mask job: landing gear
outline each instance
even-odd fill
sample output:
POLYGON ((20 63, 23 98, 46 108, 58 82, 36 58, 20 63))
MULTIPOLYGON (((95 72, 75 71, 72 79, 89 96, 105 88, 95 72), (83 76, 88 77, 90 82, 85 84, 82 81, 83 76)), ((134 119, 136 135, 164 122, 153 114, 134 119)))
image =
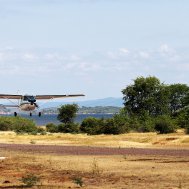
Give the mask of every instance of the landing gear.
POLYGON ((14 112, 14 116, 16 117, 17 116, 17 112, 14 112))
POLYGON ((38 116, 41 117, 41 112, 40 113, 39 111, 38 116))
POLYGON ((31 111, 29 115, 30 115, 31 118, 32 114, 31 111))

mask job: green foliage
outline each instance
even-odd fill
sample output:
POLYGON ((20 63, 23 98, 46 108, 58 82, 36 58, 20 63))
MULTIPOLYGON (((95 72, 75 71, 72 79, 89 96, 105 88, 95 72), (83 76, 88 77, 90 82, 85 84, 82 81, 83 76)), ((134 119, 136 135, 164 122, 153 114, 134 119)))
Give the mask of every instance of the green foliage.
POLYGON ((189 105, 189 101, 187 100, 189 96, 189 87, 185 84, 173 84, 168 86, 169 94, 169 104, 171 113, 173 114, 180 109, 184 108, 187 105, 189 105))
POLYGON ((92 135, 98 134, 102 133, 102 128, 104 123, 103 119, 99 119, 92 117, 87 117, 89 118, 85 118, 82 122, 80 128, 81 132, 82 132, 92 135))
POLYGON ((45 130, 46 129, 44 129, 40 127, 37 128, 37 133, 39 133, 41 135, 46 135, 47 134, 45 130))
POLYGON ((129 124, 128 126, 127 118, 124 116, 120 114, 117 114, 116 116, 115 114, 113 118, 105 119, 99 119, 91 117, 89 117, 83 120, 80 127, 81 132, 87 133, 91 135, 100 134, 119 134, 128 132, 130 129, 129 124))
POLYGON ((12 130, 12 127, 11 129, 12 125, 12 120, 8 117, 0 117, 0 131, 5 131, 12 130))
POLYGON ((130 128, 126 119, 125 119, 121 116, 120 115, 116 115, 112 118, 106 119, 105 122, 103 130, 104 135, 105 134, 120 134, 127 133, 130 129, 130 128))
POLYGON ((155 128, 155 118, 147 117, 149 118, 145 118, 147 119, 141 121, 140 123, 140 127, 138 129, 139 132, 154 132, 155 130, 154 126, 155 128))
POLYGON ((177 112, 176 113, 176 121, 178 125, 182 128, 188 128, 189 126, 189 107, 188 106, 184 108, 177 112))
POLYGON ((59 110, 59 112, 58 117, 57 117, 59 121, 66 124, 69 123, 73 123, 75 116, 76 118, 76 114, 78 110, 78 108, 79 108, 77 104, 69 104, 61 106, 58 110, 59 110))
POLYGON ((19 117, 0 117, 0 130, 6 131, 9 130, 13 130, 17 133, 28 133, 37 132, 37 128, 34 122, 31 120, 25 118, 19 117))
POLYGON ((58 128, 55 124, 51 123, 48 123, 46 126, 46 131, 49 132, 54 133, 58 132, 58 128))
POLYGON ((58 127, 58 132, 65 133, 79 133, 79 125, 76 123, 65 123, 67 124, 63 123, 61 124, 60 124, 56 127, 58 127))
POLYGON ((31 187, 37 184, 40 180, 41 179, 37 176, 33 174, 30 173, 28 174, 27 175, 22 177, 21 180, 26 186, 31 187))
POLYGON ((81 187, 82 187, 84 182, 83 183, 82 177, 75 177, 74 179, 73 177, 73 182, 81 187))
POLYGON ((155 124, 155 130, 159 132, 161 134, 163 134, 172 133, 176 131, 176 127, 172 119, 170 118, 172 117, 166 116, 160 116, 156 119, 155 124))
POLYGON ((20 117, 16 117, 14 118, 13 129, 14 131, 19 134, 20 133, 30 133, 32 134, 37 133, 37 128, 34 122, 31 120, 20 117))
POLYGON ((130 116, 128 120, 128 123, 131 131, 139 131, 141 126, 141 123, 138 117, 136 116, 130 116))
POLYGON ((158 78, 149 76, 150 77, 143 78, 145 77, 139 77, 134 80, 134 84, 132 85, 127 86, 124 90, 122 90, 125 108, 130 116, 134 115, 139 116, 143 116, 141 115, 145 114, 152 116, 155 116, 167 113, 168 109, 167 103, 168 101, 168 96, 167 94, 168 92, 163 84, 161 84, 159 79, 158 78))

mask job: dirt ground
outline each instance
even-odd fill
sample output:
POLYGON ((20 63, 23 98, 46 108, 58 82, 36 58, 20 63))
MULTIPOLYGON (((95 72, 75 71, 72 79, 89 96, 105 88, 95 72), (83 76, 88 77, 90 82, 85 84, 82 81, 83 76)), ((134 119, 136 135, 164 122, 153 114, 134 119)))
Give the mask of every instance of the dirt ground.
POLYGON ((30 174, 40 179, 32 188, 41 189, 75 188, 94 189, 144 189, 148 188, 159 189, 189 189, 189 156, 188 140, 187 136, 181 133, 170 135, 143 134, 132 134, 117 136, 94 136, 68 135, 48 136, 18 136, 8 133, 0 133, 0 188, 29 188, 23 183, 22 178, 30 174), (131 147, 127 149, 123 147, 112 145, 108 142, 111 140, 113 145, 123 140, 131 142, 134 141, 141 144, 146 143, 144 146, 139 145, 135 148, 131 147), (165 141, 165 143, 154 147, 151 145, 153 141, 165 141), (58 153, 56 149, 60 149, 69 150, 64 153, 58 153), (89 140, 92 145, 89 147, 82 138, 89 140), (101 146, 94 147, 98 140, 104 144, 101 146), (59 143, 55 146, 56 140, 63 142, 68 141, 65 145, 59 143), (104 149, 108 150, 108 153, 97 153, 104 149), (86 149, 89 151, 92 150, 92 153, 86 154, 86 149), (7 144, 1 144, 4 139, 7 144), (84 145, 80 147, 77 145, 83 143, 84 145), (46 148, 41 144, 45 142, 46 148), (16 145, 17 141, 22 145, 16 145), (105 149, 103 146, 111 147, 105 149), (152 136, 158 137, 155 140, 152 136), (51 145, 49 147, 48 139, 51 145), (173 143, 174 139, 178 141, 173 143), (84 153, 78 153, 83 150, 84 153), (109 153, 113 151, 117 153, 109 153), (183 139, 186 142, 182 143, 183 139), (80 143, 77 142, 81 139, 80 143), (72 146, 68 145, 69 142, 72 146), (76 144, 74 145, 74 139, 76 144))
POLYGON ((37 154, 28 152, 24 153, 20 152, 1 150, 1 153, 8 157, 0 162, 0 188, 24 188, 23 183, 20 179, 30 173, 40 178, 40 180, 34 188, 41 188, 45 189, 52 188, 80 188, 80 186, 74 182, 78 179, 84 184, 81 188, 92 189, 102 188, 107 189, 113 188, 118 189, 126 189, 141 188, 139 189, 152 188, 162 189, 165 188, 174 189, 178 188, 189 189, 189 157, 161 156, 134 156, 128 155, 106 156, 91 156, 65 155, 61 156, 59 155, 37 154))

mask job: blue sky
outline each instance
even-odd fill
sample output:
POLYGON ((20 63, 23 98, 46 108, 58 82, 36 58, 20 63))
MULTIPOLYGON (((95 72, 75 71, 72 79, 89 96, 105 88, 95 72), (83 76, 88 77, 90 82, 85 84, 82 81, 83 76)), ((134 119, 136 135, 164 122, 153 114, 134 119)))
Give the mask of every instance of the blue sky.
POLYGON ((23 94, 27 93, 34 94, 57 94, 82 93, 86 94, 85 100, 108 97, 122 97, 121 90, 131 83, 138 76, 147 76, 152 75, 158 77, 162 82, 169 83, 184 83, 189 84, 189 24, 188 20, 189 16, 189 0, 125 0, 0 0, 0 77, 1 93, 17 93, 18 89, 23 94))

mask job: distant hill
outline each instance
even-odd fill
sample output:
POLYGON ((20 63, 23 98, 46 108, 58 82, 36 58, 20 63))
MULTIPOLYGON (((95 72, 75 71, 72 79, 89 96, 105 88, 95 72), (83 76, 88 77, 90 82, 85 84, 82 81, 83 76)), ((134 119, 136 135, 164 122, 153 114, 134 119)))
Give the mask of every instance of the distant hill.
MULTIPOLYGON (((80 114, 115 114, 120 112, 121 107, 108 106, 104 106, 88 107, 83 106, 81 107, 80 107, 77 113, 80 114)), ((57 114, 59 113, 58 108, 59 107, 52 107, 50 108, 44 108, 42 111, 43 113, 48 114, 57 114)))
POLYGON ((46 103, 46 104, 42 106, 42 108, 46 108, 57 107, 61 105, 76 103, 81 107, 83 106, 88 107, 105 106, 124 107, 123 106, 123 100, 122 98, 118 98, 108 97, 108 98, 92 100, 82 101, 80 101, 76 102, 78 101, 62 102, 64 101, 60 102, 52 102, 46 103))

